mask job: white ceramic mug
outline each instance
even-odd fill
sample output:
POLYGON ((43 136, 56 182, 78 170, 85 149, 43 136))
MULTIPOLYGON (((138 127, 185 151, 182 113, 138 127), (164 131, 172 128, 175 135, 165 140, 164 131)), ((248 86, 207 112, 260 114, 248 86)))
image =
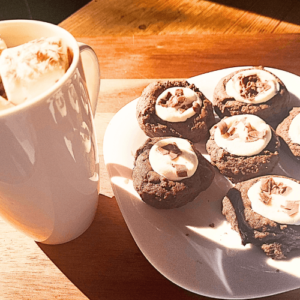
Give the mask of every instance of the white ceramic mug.
POLYGON ((27 20, 0 21, 0 35, 10 48, 41 37, 60 36, 73 53, 73 60, 69 68, 62 78, 48 90, 31 101, 22 103, 15 107, 0 111, 0 215, 18 229, 37 241, 49 244, 60 244, 76 238, 88 228, 93 220, 97 208, 98 198, 99 163, 93 118, 96 108, 100 84, 100 72, 97 57, 93 50, 88 46, 77 42, 73 36, 63 29, 55 25, 43 22, 27 20))

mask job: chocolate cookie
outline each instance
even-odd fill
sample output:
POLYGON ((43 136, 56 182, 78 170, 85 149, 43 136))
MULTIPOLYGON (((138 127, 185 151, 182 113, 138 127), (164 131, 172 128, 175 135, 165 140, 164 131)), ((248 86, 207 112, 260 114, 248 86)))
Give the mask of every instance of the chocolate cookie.
POLYGON ((284 84, 277 76, 261 67, 242 69, 228 75, 221 79, 214 90, 213 100, 214 110, 221 119, 226 116, 230 116, 242 114, 251 114, 256 115, 268 122, 274 122, 277 124, 287 115, 287 108, 289 101, 289 93, 284 84))
POLYGON ((207 140, 211 126, 215 123, 215 119, 212 104, 200 91, 194 84, 190 84, 186 81, 166 81, 164 82, 154 82, 145 88, 137 104, 136 114, 139 126, 149 137, 158 137, 171 136, 189 139, 193 142, 197 142, 207 140))
POLYGON ((294 158, 298 161, 300 161, 300 138, 298 141, 299 132, 299 128, 297 131, 297 127, 300 128, 297 125, 300 120, 300 107, 294 107, 290 112, 288 117, 283 120, 278 126, 276 130, 277 135, 281 137, 282 139, 282 144, 287 152, 294 158), (292 126, 290 125, 293 124, 292 126))
POLYGON ((300 200, 299 196, 300 182, 293 179, 282 176, 271 175, 273 176, 265 176, 249 180, 238 184, 233 188, 229 190, 223 201, 222 213, 235 231, 239 232, 243 245, 250 243, 260 247, 267 255, 275 259, 280 259, 285 258, 290 251, 294 249, 300 249, 300 226, 294 224, 299 223, 299 204, 300 200))
POLYGON ((269 174, 279 161, 279 150, 280 144, 279 139, 274 130, 259 117, 252 115, 242 115, 238 116, 234 116, 223 119, 210 130, 210 138, 206 144, 206 148, 210 156, 212 165, 218 168, 221 173, 234 183, 246 180, 263 175, 269 174))
POLYGON ((214 170, 210 163, 201 155, 189 141, 179 138, 149 138, 142 147, 137 150, 135 157, 135 162, 132 176, 134 187, 144 202, 156 208, 163 209, 175 208, 180 207, 194 200, 197 195, 208 188, 212 182, 214 177, 214 170))

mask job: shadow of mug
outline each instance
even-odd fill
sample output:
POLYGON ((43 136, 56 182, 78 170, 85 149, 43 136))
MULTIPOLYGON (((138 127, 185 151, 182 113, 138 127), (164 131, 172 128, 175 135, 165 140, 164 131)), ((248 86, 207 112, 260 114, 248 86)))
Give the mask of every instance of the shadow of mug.
POLYGON ((13 20, 0 22, 1 37, 6 43, 9 48, 43 37, 59 37, 73 55, 72 61, 64 76, 50 88, 31 100, 26 101, 14 107, 0 111, 0 215, 12 225, 37 241, 49 244, 58 244, 67 242, 79 236, 89 227, 94 217, 98 201, 99 161, 93 119, 96 109, 100 83, 100 71, 96 53, 87 45, 78 43, 72 35, 58 26, 44 22, 28 20, 13 20))

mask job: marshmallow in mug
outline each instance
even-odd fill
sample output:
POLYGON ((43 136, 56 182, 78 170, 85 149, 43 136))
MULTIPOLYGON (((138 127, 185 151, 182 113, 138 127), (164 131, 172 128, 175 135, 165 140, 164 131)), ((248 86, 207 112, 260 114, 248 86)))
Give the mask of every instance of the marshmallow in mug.
POLYGON ((216 143, 219 147, 224 149, 228 152, 235 155, 242 156, 250 156, 255 155, 261 152, 268 144, 271 139, 272 135, 271 129, 269 125, 265 123, 262 119, 254 115, 238 115, 223 119, 217 126, 215 131, 214 138, 216 143))
POLYGON ((256 104, 266 102, 274 97, 278 93, 280 89, 280 85, 277 81, 274 75, 264 70, 254 69, 239 72, 232 77, 226 84, 226 93, 237 101, 248 103, 252 103, 256 104))
POLYGON ((0 74, 7 98, 9 102, 15 105, 30 100, 44 92, 56 83, 66 72, 69 66, 69 56, 67 48, 59 37, 51 37, 47 38, 41 38, 15 47, 4 49, 1 54, 0 59, 0 74))

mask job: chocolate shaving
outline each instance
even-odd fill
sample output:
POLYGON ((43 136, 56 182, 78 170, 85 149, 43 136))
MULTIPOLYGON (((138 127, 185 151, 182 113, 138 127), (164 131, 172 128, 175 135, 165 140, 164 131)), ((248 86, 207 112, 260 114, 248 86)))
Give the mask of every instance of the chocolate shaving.
POLYGON ((176 89, 175 92, 175 96, 179 97, 184 95, 183 89, 176 89))
POLYGON ((253 129, 253 131, 252 129, 249 133, 248 131, 248 136, 255 138, 260 139, 265 137, 267 133, 266 130, 260 131, 262 132, 258 131, 257 131, 253 129))
POLYGON ((255 130, 249 122, 248 122, 244 124, 246 125, 245 126, 248 132, 256 131, 256 128, 255 130))
POLYGON ((181 96, 177 98, 178 103, 180 104, 184 103, 184 102, 186 99, 186 97, 182 96, 181 96))
MULTIPOLYGON (((193 103, 187 103, 189 104, 183 103, 178 110, 180 113, 186 112, 184 111, 192 107, 193 105, 193 103)), ((194 111, 196 112, 195 109, 194 111)))
POLYGON ((228 127, 225 121, 221 120, 218 124, 219 125, 217 125, 222 135, 225 135, 223 134, 227 133, 228 129, 228 127))
POLYGON ((172 160, 176 159, 178 156, 182 154, 182 152, 175 143, 171 143, 164 146, 160 147, 157 148, 160 153, 164 155, 169 155, 171 159, 172 160))
POLYGON ((177 106, 179 102, 178 101, 178 97, 174 96, 172 96, 167 103, 167 106, 170 107, 175 107, 177 106))
POLYGON ((262 137, 264 136, 260 133, 262 132, 256 131, 250 131, 252 132, 248 132, 248 137, 257 139, 257 140, 262 137))
POLYGON ((239 134, 235 133, 234 134, 229 136, 227 139, 229 140, 233 140, 239 137, 239 134))
POLYGON ((272 87, 266 82, 262 82, 260 78, 257 74, 247 76, 241 75, 238 77, 240 89, 240 95, 244 98, 250 101, 253 101, 256 96, 261 92, 269 90, 272 87))
POLYGON ((262 192, 258 195, 260 195, 260 199, 263 203, 267 205, 270 204, 270 203, 272 199, 271 195, 269 195, 265 192, 262 192))
POLYGON ((250 100, 251 102, 254 98, 258 93, 257 87, 258 88, 257 84, 258 84, 260 80, 258 76, 256 75, 251 75, 249 76, 242 76, 242 78, 240 80, 240 86, 241 90, 240 92, 241 96, 250 100))
POLYGON ((192 104, 193 109, 197 114, 200 110, 200 104, 196 101, 195 100, 192 104))
POLYGON ((281 209, 282 207, 286 213, 290 216, 292 216, 298 213, 299 209, 299 201, 286 200, 285 206, 283 205, 281 205, 281 209))
POLYGON ((276 184, 273 178, 272 177, 270 178, 265 178, 261 180, 261 191, 264 192, 265 192, 271 195, 272 190, 272 186, 276 184))
POLYGON ((172 160, 176 159, 180 154, 172 152, 171 150, 169 154, 169 155, 171 159, 172 160))
POLYGON ((188 173, 187 175, 187 167, 185 165, 177 164, 172 164, 172 166, 176 169, 176 173, 178 177, 187 177, 188 173))
POLYGON ((165 149, 161 148, 163 147, 158 147, 157 149, 162 155, 166 155, 169 154, 169 151, 165 149))
POLYGON ((186 110, 187 109, 192 107, 193 105, 193 103, 186 103, 188 104, 185 103, 180 106, 181 108, 186 110))
POLYGON ((293 189, 290 187, 285 185, 281 182, 277 184, 273 178, 271 177, 269 178, 265 178, 261 180, 261 184, 260 199, 263 203, 268 204, 269 204, 272 199, 272 194, 278 194, 282 195, 291 191, 293 189))
POLYGON ((167 95, 165 97, 166 100, 169 100, 172 96, 172 94, 168 91, 167 95))
POLYGON ((251 127, 251 131, 248 130, 248 136, 246 138, 246 142, 252 142, 256 141, 260 139, 262 139, 266 136, 267 132, 268 131, 264 130, 261 132, 256 130, 252 128, 251 127))
POLYGON ((247 131, 247 135, 244 139, 245 142, 253 142, 263 138, 266 136, 267 132, 266 130, 261 131, 263 132, 258 131, 254 128, 253 128, 249 122, 247 122, 247 117, 244 117, 236 122, 235 120, 229 128, 225 121, 220 121, 217 126, 220 130, 220 131, 224 138, 226 138, 229 140, 234 140, 234 139, 239 137, 239 134, 235 132, 239 123, 245 124, 244 125, 247 131))
POLYGON ((272 192, 275 194, 285 194, 289 193, 292 189, 291 187, 287 186, 285 186, 281 181, 280 183, 276 185, 277 186, 273 188, 272 192))
POLYGON ((254 142, 260 139, 257 137, 247 136, 246 139, 245 143, 246 142, 254 142))
POLYGON ((176 109, 181 113, 182 113, 186 110, 192 107, 195 112, 199 112, 200 110, 200 105, 197 101, 189 102, 188 102, 186 96, 185 98, 183 89, 176 89, 175 94, 176 95, 173 95, 168 91, 167 95, 162 98, 158 101, 158 105, 165 107, 171 107, 176 109))
POLYGON ((231 126, 228 131, 227 131, 229 135, 233 135, 235 133, 236 129, 236 127, 232 126, 231 126))
POLYGON ((164 107, 168 107, 167 103, 168 101, 172 96, 172 94, 168 91, 165 97, 160 99, 158 103, 160 105, 164 107))

